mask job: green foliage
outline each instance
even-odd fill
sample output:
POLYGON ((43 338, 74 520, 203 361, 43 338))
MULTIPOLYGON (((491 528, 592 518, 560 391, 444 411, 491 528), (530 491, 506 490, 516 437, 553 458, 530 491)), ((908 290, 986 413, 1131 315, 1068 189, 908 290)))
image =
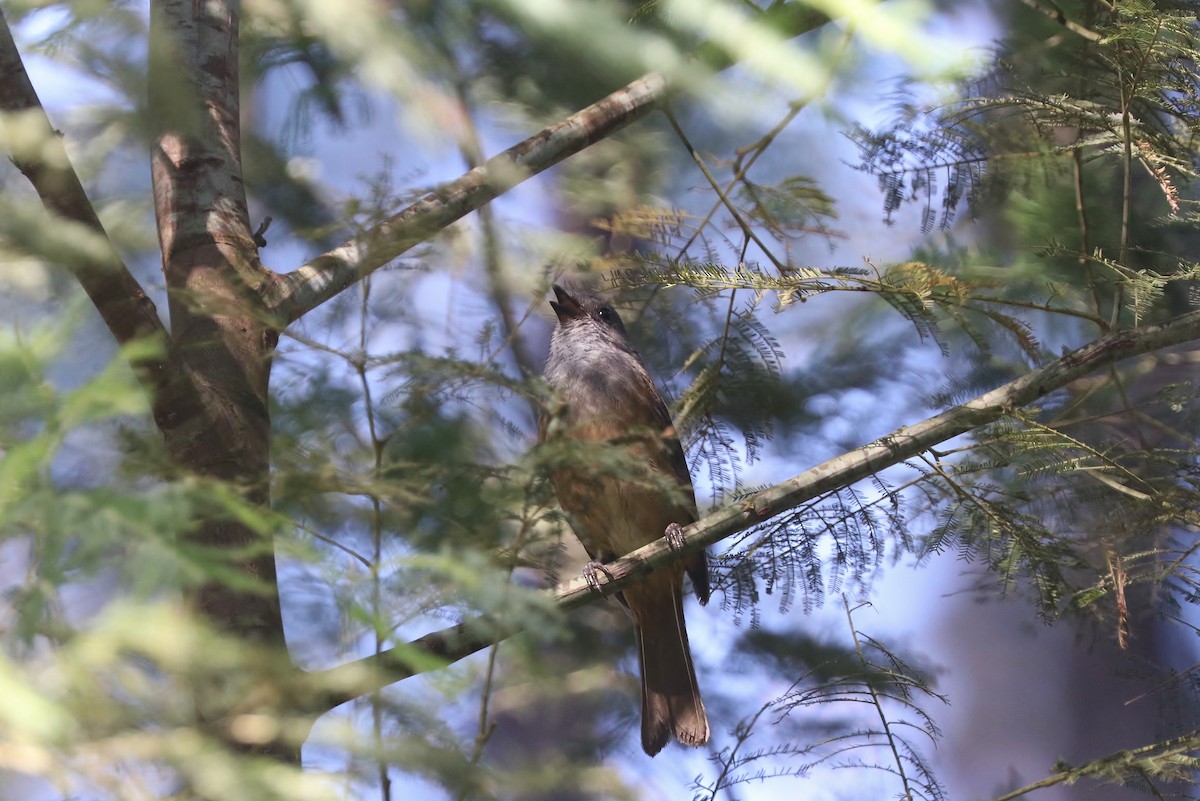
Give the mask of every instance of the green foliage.
MULTIPOLYGON (((237 554, 196 552, 181 539, 200 517, 232 516, 268 529, 280 521, 224 485, 187 480, 167 482, 142 474, 131 480, 104 464, 119 462, 118 442, 121 429, 143 427, 147 401, 121 358, 70 389, 59 388, 49 371, 74 343, 72 326, 58 322, 0 334, 0 543, 6 567, 0 680, 7 700, 0 722, 0 750, 5 765, 68 795, 80 787, 118 797, 144 796, 162 785, 157 768, 171 766, 185 782, 226 797, 332 798, 330 785, 319 776, 242 756, 201 723, 201 710, 235 709, 266 676, 287 676, 291 666, 209 630, 168 600, 181 587, 218 579, 244 585, 248 578, 228 565, 237 554), (100 604, 119 585, 123 600, 100 604)), ((248 716, 231 720, 236 737, 261 738, 262 727, 294 724, 248 716)))
POLYGON ((914 548, 914 542, 907 532, 908 521, 902 493, 878 479, 870 490, 851 487, 823 496, 819 501, 799 507, 762 526, 733 538, 728 549, 714 564, 715 585, 725 591, 732 607, 740 611, 749 605, 752 623, 758 622, 760 594, 777 595, 780 612, 791 612, 799 592, 802 609, 807 613, 823 603, 827 594, 868 588, 881 571, 890 554, 894 559, 914 548))
POLYGON ((1193 755, 1200 744, 1200 736, 1193 734, 1184 737, 1174 738, 1147 746, 1125 750, 1078 766, 1071 766, 1060 763, 1055 766, 1055 773, 1044 779, 998 797, 994 801, 1010 801, 1036 790, 1060 784, 1070 784, 1083 779, 1092 779, 1109 784, 1147 788, 1151 794, 1157 793, 1156 782, 1191 782, 1200 763, 1193 755))
POLYGON ((2 722, 5 763, 29 777, 38 777, 63 795, 85 786, 88 793, 127 798, 178 792, 172 785, 179 782, 210 798, 321 799, 341 797, 330 777, 260 757, 251 759, 230 746, 229 739, 253 746, 284 732, 285 738, 301 740, 308 734, 306 722, 238 712, 238 705, 261 687, 280 687, 292 669, 276 655, 253 650, 243 643, 209 630, 168 602, 115 602, 77 633, 56 639, 55 647, 19 659, 8 654, 0 660, 0 675, 9 699, 2 722), (201 715, 222 717, 220 728, 203 722, 201 715), (176 778, 166 778, 164 768, 172 769, 176 778))

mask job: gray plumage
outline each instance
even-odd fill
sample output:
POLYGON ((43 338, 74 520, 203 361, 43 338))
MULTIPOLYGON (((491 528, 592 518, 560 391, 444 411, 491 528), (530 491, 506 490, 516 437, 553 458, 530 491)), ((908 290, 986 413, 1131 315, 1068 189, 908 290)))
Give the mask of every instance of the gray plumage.
MULTIPOLYGON (((560 467, 551 474, 560 503, 592 559, 606 562, 662 537, 671 524, 684 526, 698 519, 695 500, 684 454, 667 409, 637 351, 631 346, 619 315, 604 299, 583 292, 569 293, 556 285, 553 306, 558 318, 544 375, 564 403, 564 410, 556 420, 556 433, 578 441, 620 442, 634 459, 629 477, 578 467, 560 467)), ((679 564, 660 570, 621 594, 637 629, 642 685, 642 745, 650 756, 658 752, 673 735, 682 743, 697 746, 706 743, 710 734, 706 712, 699 693, 687 639, 681 595, 683 574, 687 572, 702 603, 707 602, 709 591, 707 559, 702 551, 679 564)), ((539 441, 550 437, 550 420, 541 420, 539 441)))

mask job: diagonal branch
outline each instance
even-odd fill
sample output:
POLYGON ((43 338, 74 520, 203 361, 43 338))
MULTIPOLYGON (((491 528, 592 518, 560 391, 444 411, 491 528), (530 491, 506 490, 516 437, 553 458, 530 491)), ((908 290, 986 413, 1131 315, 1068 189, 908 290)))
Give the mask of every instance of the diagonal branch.
POLYGON ((1090 42, 1095 43, 1101 41, 1102 35, 1066 17, 1062 9, 1057 7, 1049 8, 1034 0, 1020 0, 1023 4, 1047 17, 1090 42))
MULTIPOLYGON (((431 192, 372 229, 319 256, 294 271, 278 276, 274 285, 263 288, 264 302, 281 326, 287 325, 447 226, 519 184, 642 118, 667 96, 671 88, 666 76, 652 71, 596 103, 547 128, 431 192)), ((773 3, 755 18, 755 24, 786 38, 793 38, 827 23, 828 17, 802 3, 773 3)), ((729 53, 711 43, 699 47, 694 59, 716 71, 732 65, 729 53)))
MULTIPOLYGON (((1127 358, 1200 339, 1200 311, 1185 314, 1168 323, 1121 332, 1097 340, 969 402, 892 433, 716 511, 683 529, 686 544, 679 549, 662 538, 606 565, 611 579, 602 584, 602 595, 610 595, 633 584, 659 568, 836 489, 850 485, 911 458, 940 443, 997 420, 1064 387, 1082 377, 1127 358)), ((378 654, 308 676, 314 687, 301 703, 301 709, 316 714, 422 671, 413 667, 415 654, 442 663, 454 662, 522 630, 521 622, 480 616, 378 654)), ((593 601, 597 595, 580 576, 550 591, 559 607, 567 612, 593 601)))
MULTIPOLYGON (((1152 768, 1167 781, 1174 779, 1186 781, 1186 776, 1194 776, 1196 762, 1195 753, 1200 747, 1200 731, 1194 730, 1181 736, 1116 752, 1075 767, 1068 766, 1044 778, 997 797, 992 801, 1013 801, 1035 791, 1061 784, 1072 784, 1083 778, 1090 778, 1110 784, 1116 781, 1143 784, 1147 778, 1147 771, 1152 768)), ((1156 798, 1164 797, 1155 792, 1156 798)))
POLYGON ((138 380, 150 395, 155 418, 161 424, 198 413, 191 380, 180 368, 168 334, 154 303, 128 269, 110 239, 69 160, 59 133, 54 130, 29 78, 7 22, 0 9, 0 113, 24 121, 24 137, 4 142, 11 150, 11 159, 32 185, 46 209, 54 215, 86 228, 99 247, 75 248, 61 265, 77 279, 118 344, 149 343, 152 347, 139 349, 130 361, 138 380))
MULTIPOLYGON (((0 9, 0 112, 23 121, 21 138, 14 137, 4 143, 11 151, 12 161, 29 181, 48 210, 62 218, 84 226, 103 242, 103 248, 80 249, 62 265, 74 275, 119 343, 126 344, 136 340, 151 340, 166 345, 166 332, 153 303, 125 265, 111 242, 70 163, 59 133, 53 129, 26 71, 8 24, 0 9)), ((150 361, 151 372, 160 365, 150 361)))
POLYGON ((648 113, 667 88, 667 81, 660 73, 650 73, 600 101, 543 130, 430 193, 376 227, 319 256, 293 272, 282 275, 266 294, 265 303, 282 325, 290 323, 442 229, 524 181, 605 138, 648 113))

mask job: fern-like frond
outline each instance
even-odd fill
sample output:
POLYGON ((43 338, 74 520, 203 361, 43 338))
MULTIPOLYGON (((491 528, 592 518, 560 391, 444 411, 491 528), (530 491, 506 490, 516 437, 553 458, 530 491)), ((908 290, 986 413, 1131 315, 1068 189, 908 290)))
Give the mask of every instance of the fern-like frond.
POLYGON ((1158 184, 1170 208, 1179 211, 1178 184, 1195 178, 1198 164, 1196 143, 1200 140, 1200 85, 1194 65, 1198 39, 1193 10, 1156 3, 1131 3, 1098 10, 1091 26, 1100 36, 1094 43, 1075 37, 1054 36, 1048 49, 1034 25, 1026 50, 1051 50, 1031 58, 1024 52, 998 52, 994 71, 963 86, 964 99, 929 111, 901 91, 893 123, 874 131, 858 128, 850 132, 860 151, 860 169, 878 176, 886 221, 906 202, 923 204, 922 227, 949 226, 963 197, 971 209, 984 195, 1004 187, 1018 175, 1001 167, 1015 160, 1034 162, 1082 151, 1089 158, 1124 160, 1127 147, 1158 184), (1054 78, 1049 78, 1045 60, 1054 63, 1054 78), (1086 85, 1086 96, 1075 94, 1086 85))
POLYGON ((806 176, 790 176, 773 185, 761 184, 745 179, 739 184, 736 196, 748 217, 759 222, 778 238, 783 239, 799 234, 817 233, 827 236, 831 234, 827 224, 838 217, 833 199, 823 191, 815 180, 806 176))
POLYGON ((711 758, 720 768, 717 778, 706 784, 696 782, 699 789, 712 800, 743 782, 809 776, 819 770, 864 769, 881 773, 896 787, 896 796, 918 801, 942 801, 946 796, 924 756, 941 734, 925 704, 948 701, 933 689, 929 677, 880 641, 862 633, 854 624, 854 611, 845 599, 851 646, 845 651, 833 651, 827 662, 814 666, 783 694, 740 721, 734 731, 734 744, 723 748, 711 758), (748 746, 752 734, 767 725, 791 725, 798 731, 777 747, 755 749, 748 746))
POLYGON ((823 602, 829 592, 859 591, 871 583, 887 559, 908 551, 913 546, 904 509, 903 495, 877 477, 871 494, 856 487, 846 488, 799 508, 734 540, 730 550, 721 556, 714 569, 714 587, 731 587, 735 597, 750 597, 759 592, 778 596, 781 611, 787 611, 798 601, 806 612, 823 602), (754 586, 738 586, 743 582, 752 582, 754 586))

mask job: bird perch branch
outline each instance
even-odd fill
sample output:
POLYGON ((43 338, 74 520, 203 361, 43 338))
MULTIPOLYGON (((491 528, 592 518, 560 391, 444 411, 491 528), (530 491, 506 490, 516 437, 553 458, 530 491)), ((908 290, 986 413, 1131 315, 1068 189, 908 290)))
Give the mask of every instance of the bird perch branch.
MULTIPOLYGON (((1092 372, 1131 357, 1200 339, 1200 311, 1184 315, 1166 324, 1116 333, 1099 339, 971 401, 909 426, 904 426, 879 439, 837 457, 715 512, 683 529, 686 545, 676 550, 662 538, 606 565, 612 577, 603 583, 601 593, 609 596, 639 581, 653 571, 838 488, 848 486, 875 473, 901 463, 945 441, 996 420, 1051 393, 1092 372)), ((520 631, 523 626, 513 621, 500 621, 480 616, 389 650, 307 677, 318 689, 307 697, 307 711, 316 714, 420 672, 411 668, 413 653, 428 655, 443 664, 449 664, 520 631)), ((597 595, 580 576, 550 591, 559 607, 567 612, 593 601, 597 595)))

